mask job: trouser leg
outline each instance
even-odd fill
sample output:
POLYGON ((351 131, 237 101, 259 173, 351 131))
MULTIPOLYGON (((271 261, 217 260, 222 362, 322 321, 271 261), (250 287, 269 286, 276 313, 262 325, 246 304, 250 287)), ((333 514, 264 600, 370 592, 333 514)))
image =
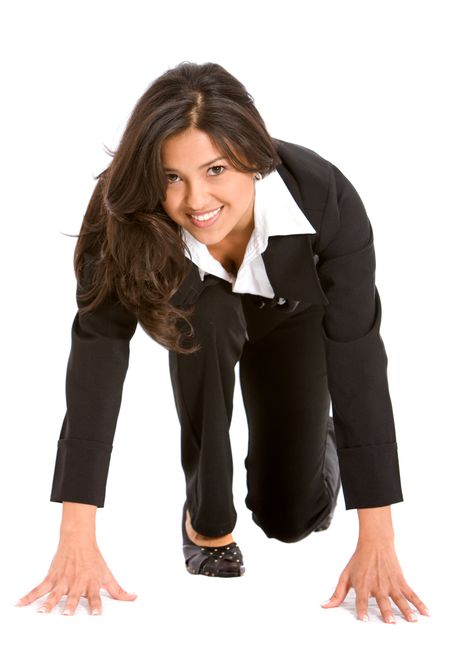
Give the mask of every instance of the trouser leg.
POLYGON ((323 306, 315 305, 297 314, 288 315, 270 331, 257 341, 245 343, 240 362, 240 381, 249 430, 249 447, 245 461, 248 491, 245 502, 252 513, 252 518, 263 530, 268 537, 287 542, 296 542, 307 536, 333 513, 340 485, 340 477, 333 422, 330 412, 330 397, 328 389, 325 353, 321 329, 323 306))
POLYGON ((216 537, 233 532, 237 519, 232 490, 233 464, 229 433, 232 415, 235 380, 235 366, 241 354, 245 340, 246 324, 239 294, 232 293, 230 284, 224 280, 207 278, 206 285, 195 304, 195 310, 191 318, 195 334, 194 341, 203 347, 193 354, 185 355, 169 351, 169 365, 176 406, 181 426, 181 461, 186 480, 187 501, 192 525, 195 531, 205 536, 216 537))

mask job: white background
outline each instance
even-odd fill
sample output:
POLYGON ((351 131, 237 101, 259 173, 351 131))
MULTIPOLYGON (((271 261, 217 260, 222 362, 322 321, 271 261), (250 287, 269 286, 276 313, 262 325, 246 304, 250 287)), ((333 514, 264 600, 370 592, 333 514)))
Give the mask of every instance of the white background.
POLYGON ((8 661, 74 662, 127 657, 131 661, 206 660, 303 661, 306 657, 337 662, 375 662, 403 657, 428 658, 444 641, 448 591, 448 386, 448 152, 448 20, 444 18, 445 2, 286 1, 166 2, 41 2, 3 2, 0 16, 2 77, 1 165, 2 201, 1 252, 2 452, 0 495, 2 510, 2 543, 0 564, 2 649, 9 649, 8 661), (123 589, 139 593, 136 602, 117 602, 102 590, 103 616, 91 617, 83 597, 74 616, 61 616, 65 597, 49 616, 35 612, 44 599, 21 609, 12 604, 44 579, 58 542, 61 505, 49 501, 57 441, 65 410, 65 370, 70 347, 70 329, 76 310, 73 252, 79 228, 98 173, 110 163, 104 147, 115 148, 135 103, 155 78, 183 60, 219 63, 246 85, 273 136, 309 147, 336 164, 357 188, 373 225, 377 259, 377 284, 383 305, 382 334, 389 360, 388 373, 396 424, 404 501, 392 506, 397 551, 407 582, 430 608, 432 616, 409 624, 398 614, 396 626, 383 623, 374 599, 370 600, 370 623, 356 621, 353 590, 339 608, 324 610, 319 604, 331 595, 354 549, 358 531, 356 510, 346 511, 341 494, 331 528, 291 545, 264 536, 244 504, 247 430, 238 381, 231 432, 234 463, 234 493, 238 519, 234 535, 242 549, 247 571, 243 577, 229 580, 188 575, 184 568, 180 529, 184 487, 179 448, 179 428, 169 378, 167 352, 138 328, 131 344, 131 355, 109 474, 105 507, 97 511, 97 540, 106 561, 123 589))

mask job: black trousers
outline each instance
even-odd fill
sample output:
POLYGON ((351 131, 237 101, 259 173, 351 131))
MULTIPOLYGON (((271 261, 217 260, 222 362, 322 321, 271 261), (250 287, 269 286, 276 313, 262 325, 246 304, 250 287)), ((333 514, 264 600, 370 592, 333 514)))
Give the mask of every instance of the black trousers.
POLYGON ((247 455, 245 461, 247 484, 246 506, 252 511, 252 519, 268 536, 286 542, 296 542, 307 536, 332 515, 341 485, 333 421, 331 416, 324 345, 321 330, 324 305, 299 305, 295 309, 289 304, 252 295, 233 293, 229 282, 208 274, 191 319, 195 333, 195 342, 201 344, 201 349, 190 356, 169 351, 169 365, 175 401, 181 427, 181 461, 186 480, 186 495, 193 529, 205 536, 219 536, 233 532, 237 519, 232 490, 233 463, 229 432, 232 415, 236 365, 239 361, 239 375, 249 434, 247 455))

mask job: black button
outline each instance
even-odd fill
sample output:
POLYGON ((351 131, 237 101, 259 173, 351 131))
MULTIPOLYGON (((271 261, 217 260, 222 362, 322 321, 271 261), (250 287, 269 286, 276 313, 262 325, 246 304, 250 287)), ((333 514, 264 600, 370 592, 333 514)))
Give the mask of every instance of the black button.
POLYGON ((289 313, 295 310, 298 306, 299 302, 295 300, 289 300, 283 297, 275 296, 271 302, 271 307, 277 309, 282 310, 285 312, 289 313))

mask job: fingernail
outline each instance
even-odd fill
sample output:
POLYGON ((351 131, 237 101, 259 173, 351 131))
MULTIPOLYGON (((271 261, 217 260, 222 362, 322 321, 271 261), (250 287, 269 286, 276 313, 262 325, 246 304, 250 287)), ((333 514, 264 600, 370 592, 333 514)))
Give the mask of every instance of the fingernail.
POLYGON ((366 621, 365 622, 369 621, 368 615, 366 614, 365 613, 362 617, 362 621, 366 621))
POLYGON ((97 609, 93 609, 92 611, 92 615, 99 615, 100 613, 101 612, 97 609))
POLYGON ((71 610, 67 609, 66 609, 62 612, 64 616, 65 615, 69 615, 71 614, 71 610))
POLYGON ((394 623, 396 622, 395 618, 391 615, 389 615, 386 619, 387 622, 390 623, 394 623))
POLYGON ((14 603, 14 606, 19 606, 21 603, 21 599, 18 600, 18 601, 14 603))
POLYGON ((322 602, 321 601, 321 606, 325 606, 323 605, 327 604, 331 602, 331 599, 327 599, 329 600, 326 600, 322 602))
POLYGON ((39 608, 38 611, 38 612, 42 612, 43 613, 47 612, 47 607, 43 606, 39 608))
POLYGON ((428 608, 425 608, 424 610, 427 616, 431 616, 430 612, 428 608))

